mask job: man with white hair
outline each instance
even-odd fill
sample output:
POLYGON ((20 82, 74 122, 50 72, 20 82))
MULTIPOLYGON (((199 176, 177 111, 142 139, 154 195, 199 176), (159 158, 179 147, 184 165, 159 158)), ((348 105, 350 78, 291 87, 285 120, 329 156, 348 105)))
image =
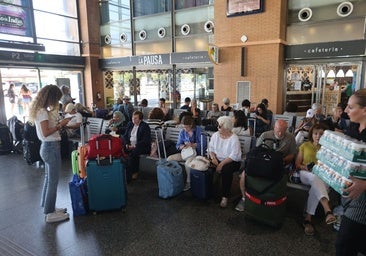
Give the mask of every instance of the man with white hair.
MULTIPOLYGON (((256 146, 262 145, 263 143, 279 152, 283 153, 283 163, 285 167, 290 165, 292 163, 297 152, 295 139, 293 135, 287 132, 287 122, 282 119, 276 121, 273 130, 268 131, 261 134, 261 136, 257 139, 256 146)), ((235 209, 238 211, 244 211, 245 193, 245 171, 243 171, 240 178, 240 187, 242 194, 242 198, 237 205, 235 209)))

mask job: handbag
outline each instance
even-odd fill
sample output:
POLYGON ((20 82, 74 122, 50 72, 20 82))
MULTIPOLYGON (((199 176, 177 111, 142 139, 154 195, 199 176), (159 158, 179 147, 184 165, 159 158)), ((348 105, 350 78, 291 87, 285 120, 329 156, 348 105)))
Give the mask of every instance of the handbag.
POLYGON ((126 157, 126 155, 123 149, 122 143, 121 139, 110 135, 102 134, 100 135, 95 135, 91 137, 88 143, 88 149, 87 158, 90 159, 96 159, 102 157, 106 158, 111 157, 118 158, 122 157, 126 157))
POLYGON ((73 215, 75 216, 86 215, 88 211, 88 202, 87 187, 87 183, 85 179, 80 178, 75 174, 72 179, 73 180, 69 182, 69 188, 72 205, 73 211, 73 215))
POLYGON ((191 147, 187 147, 183 148, 181 152, 181 156, 183 160, 187 160, 189 158, 196 156, 197 152, 196 154, 196 150, 191 147))
POLYGON ((206 158, 202 156, 196 156, 196 157, 188 159, 185 164, 190 168, 193 169, 200 171, 207 171, 210 166, 210 161, 206 158))

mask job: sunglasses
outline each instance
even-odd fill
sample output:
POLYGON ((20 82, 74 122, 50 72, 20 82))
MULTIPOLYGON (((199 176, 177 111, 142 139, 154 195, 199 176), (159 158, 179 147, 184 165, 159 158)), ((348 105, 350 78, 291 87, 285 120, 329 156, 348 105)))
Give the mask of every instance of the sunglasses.
POLYGON ((217 129, 220 129, 224 126, 221 125, 216 126, 219 128, 217 129))

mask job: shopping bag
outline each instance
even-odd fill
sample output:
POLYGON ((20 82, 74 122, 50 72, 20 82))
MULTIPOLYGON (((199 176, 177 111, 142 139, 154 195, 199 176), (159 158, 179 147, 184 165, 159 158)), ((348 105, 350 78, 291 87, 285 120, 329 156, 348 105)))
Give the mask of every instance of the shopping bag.
POLYGON ((73 180, 69 182, 69 188, 72 206, 74 216, 78 216, 87 214, 88 210, 88 203, 87 184, 86 179, 80 178, 75 174, 72 179, 73 180))

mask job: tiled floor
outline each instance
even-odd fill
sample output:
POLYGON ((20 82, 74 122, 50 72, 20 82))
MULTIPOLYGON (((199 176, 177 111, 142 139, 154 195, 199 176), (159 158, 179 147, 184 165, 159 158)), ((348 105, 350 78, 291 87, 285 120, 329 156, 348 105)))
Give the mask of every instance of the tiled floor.
POLYGON ((234 211, 236 201, 231 203, 229 208, 223 210, 218 207, 218 202, 212 200, 205 202, 192 198, 190 192, 186 192, 175 198, 167 200, 159 199, 155 174, 149 173, 142 173, 137 181, 128 186, 128 204, 125 212, 119 211, 105 212, 93 215, 73 217, 67 183, 71 180, 71 170, 69 161, 65 161, 59 185, 57 207, 67 207, 71 215, 71 220, 56 224, 46 224, 39 203, 44 173, 42 168, 27 165, 20 155, 0 155, 0 255, 144 255, 313 255, 335 255, 334 243, 337 233, 324 223, 324 214, 320 211, 314 219, 316 234, 311 237, 304 235, 301 225, 301 215, 306 197, 306 192, 290 189, 286 220, 282 228, 276 230, 244 218, 244 214, 234 211))

